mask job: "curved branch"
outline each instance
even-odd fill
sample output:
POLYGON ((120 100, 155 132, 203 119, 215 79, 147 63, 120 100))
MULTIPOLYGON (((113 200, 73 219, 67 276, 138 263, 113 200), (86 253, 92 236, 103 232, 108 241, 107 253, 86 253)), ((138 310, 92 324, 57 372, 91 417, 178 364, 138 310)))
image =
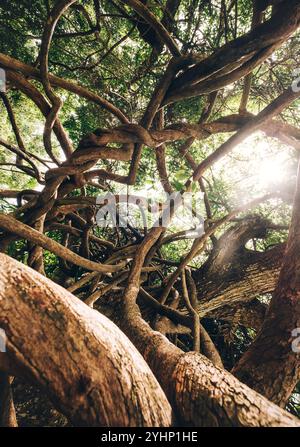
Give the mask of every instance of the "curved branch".
POLYGON ((295 194, 292 219, 287 243, 279 278, 270 305, 269 309, 260 332, 248 350, 242 357, 234 369, 234 373, 243 381, 282 407, 286 405, 290 395, 300 379, 300 353, 292 350, 292 334, 294 330, 300 327, 300 161, 299 166, 295 194))
POLYGON ((150 26, 154 29, 161 39, 166 45, 170 51, 173 56, 179 57, 181 54, 179 49, 177 45, 167 30, 162 24, 148 8, 141 2, 137 0, 120 0, 121 2, 126 4, 132 7, 150 26))
POLYGON ((76 426, 170 426, 172 422, 172 414, 170 406, 164 394, 146 363, 127 338, 114 324, 101 314, 92 310, 67 291, 27 267, 5 255, 0 254, 0 326, 5 330, 7 338, 7 356, 25 375, 27 379, 36 383, 44 389, 56 406, 76 426))
MULTIPOLYGON (((101 97, 95 93, 90 91, 84 87, 72 81, 66 80, 59 77, 55 75, 49 74, 49 79, 50 83, 54 86, 59 87, 78 95, 99 105, 104 108, 108 111, 113 114, 123 123, 128 123, 129 121, 125 114, 116 107, 111 103, 105 99, 101 97)), ((0 67, 12 70, 13 71, 19 71, 23 74, 27 76, 31 76, 39 80, 41 79, 39 70, 24 63, 7 55, 0 53, 0 67)))
POLYGON ((278 12, 272 16, 270 20, 260 25, 248 33, 226 44, 210 56, 187 70, 175 80, 173 82, 166 96, 166 100, 176 91, 180 88, 184 88, 197 83, 236 61, 268 47, 279 41, 284 41, 296 30, 299 25, 300 17, 300 6, 298 0, 289 0, 288 8, 285 3, 278 12))
POLYGON ((0 228, 1 228, 11 233, 16 234, 22 238, 26 239, 52 252, 61 258, 66 260, 85 269, 105 273, 109 273, 118 271, 126 265, 126 262, 115 265, 108 265, 90 261, 80 256, 41 233, 25 224, 20 222, 8 215, 0 214, 0 228))
MULTIPOLYGON (((50 47, 53 34, 58 21, 63 14, 76 0, 59 0, 49 14, 42 38, 40 54, 40 69, 41 79, 45 92, 52 104, 52 108, 47 116, 44 131, 44 143, 46 151, 51 158, 56 162, 56 159, 52 152, 51 133, 55 122, 62 106, 62 101, 54 92, 50 83, 48 70, 49 54, 50 47)), ((65 147, 65 153, 72 153, 71 147, 65 147)))

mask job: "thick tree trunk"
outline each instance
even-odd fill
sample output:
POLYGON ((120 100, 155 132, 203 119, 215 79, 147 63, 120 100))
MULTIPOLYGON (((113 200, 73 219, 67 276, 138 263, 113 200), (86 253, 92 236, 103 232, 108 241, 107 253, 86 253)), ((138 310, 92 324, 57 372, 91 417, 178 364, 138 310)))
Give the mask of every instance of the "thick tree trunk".
POLYGON ((292 331, 300 327, 300 170, 299 168, 292 220, 285 254, 277 286, 273 295, 269 309, 261 330, 254 342, 235 367, 234 374, 244 382, 280 406, 285 406, 293 390, 300 378, 300 353, 293 352, 292 347, 293 338, 292 331))
POLYGON ((180 423, 191 426, 249 426, 253 427, 282 426, 300 426, 299 422, 295 418, 240 382, 233 376, 223 369, 216 367, 204 356, 195 352, 185 353, 169 342, 165 336, 152 330, 142 318, 137 306, 124 307, 124 301, 115 296, 103 308, 125 333, 142 354, 154 373, 172 404, 180 423))
POLYGON ((0 327, 6 331, 7 341, 7 354, 3 353, 1 357, 7 356, 10 363, 19 366, 19 371, 29 379, 39 384, 51 398, 57 409, 67 416, 74 425, 85 426, 168 426, 172 424, 171 408, 163 392, 151 371, 141 356, 123 333, 108 319, 90 308, 64 289, 27 267, 0 253, 0 327))
MULTIPOLYGON (((171 408, 165 396, 144 360, 128 340, 111 321, 86 305, 63 289, 29 268, 1 253, 0 276, 0 325, 6 331, 8 352, 0 357, 5 373, 8 363, 19 366, 20 372, 43 387, 58 409, 70 419, 74 425, 143 426, 151 425, 168 426, 172 423, 171 408), (6 363, 2 356, 8 356, 6 363)), ((194 353, 185 354, 173 345, 161 334, 153 331, 141 317, 136 305, 129 314, 135 319, 127 318, 120 304, 114 315, 120 325, 139 349, 157 377, 173 405, 181 423, 196 426, 300 426, 296 419, 241 383, 229 373, 215 366, 202 355, 194 353)))
POLYGON ((268 293, 272 293, 275 289, 283 259, 285 245, 283 244, 275 247, 264 252, 253 252, 249 250, 243 250, 240 254, 239 259, 232 262, 225 271, 214 272, 202 270, 198 271, 195 275, 195 281, 197 286, 199 301, 198 310, 201 317, 207 316, 220 318, 222 312, 222 308, 236 306, 242 303, 244 304, 251 301, 258 296, 268 293))

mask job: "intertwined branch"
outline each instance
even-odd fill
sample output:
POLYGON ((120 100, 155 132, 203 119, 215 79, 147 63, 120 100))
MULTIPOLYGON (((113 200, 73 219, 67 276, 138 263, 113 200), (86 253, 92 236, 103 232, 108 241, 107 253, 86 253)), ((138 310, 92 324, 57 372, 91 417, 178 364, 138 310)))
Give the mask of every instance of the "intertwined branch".
MULTIPOLYGON (((178 5, 168 1, 162 22, 145 2, 130 0, 116 2, 117 15, 137 26, 144 41, 151 41, 141 31, 143 26, 156 37, 148 72, 155 71, 155 65, 166 45, 168 61, 138 122, 132 122, 125 112, 104 97, 82 85, 49 73, 49 54, 53 39, 85 37, 91 34, 99 37, 101 14, 98 1, 94 3, 97 22, 94 26, 86 10, 80 8, 90 25, 89 31, 60 35, 56 30, 58 22, 76 6, 76 0, 57 1, 48 16, 42 36, 37 68, 0 52, 0 66, 6 70, 8 89, 17 89, 32 101, 45 117, 43 136, 45 159, 26 148, 8 95, 0 94, 15 137, 15 145, 0 138, 0 145, 15 156, 15 167, 41 184, 42 190, 1 191, 1 198, 17 198, 17 206, 12 214, 0 214, 1 246, 3 251, 16 239, 28 241, 28 265, 45 275, 43 256, 45 249, 57 256, 64 275, 63 283, 91 307, 105 303, 105 299, 115 294, 119 315, 115 319, 142 352, 141 342, 149 345, 159 358, 159 349, 155 344, 155 337, 145 320, 166 333, 177 333, 184 328, 184 332, 192 334, 194 351, 203 352, 216 365, 223 367, 219 353, 200 320, 205 314, 220 317, 224 306, 224 316, 232 294, 231 284, 225 273, 215 290, 210 290, 211 279, 204 263, 202 293, 207 292, 202 301, 197 273, 190 269, 193 260, 203 254, 211 240, 212 244, 212 257, 217 258, 220 231, 252 208, 274 197, 275 193, 262 196, 224 214, 222 218, 214 219, 203 178, 207 171, 253 133, 259 131, 296 149, 300 150, 300 130, 280 119, 280 114, 299 97, 300 92, 289 87, 256 115, 247 111, 253 71, 290 39, 300 24, 300 1, 265 2, 263 6, 254 2, 252 29, 205 56, 181 50, 174 20, 178 5), (188 238, 187 233, 166 234, 176 210, 177 201, 170 207, 159 203, 163 217, 168 214, 168 220, 164 219, 164 225, 147 228, 122 227, 106 233, 107 239, 99 237, 96 230, 96 215, 98 210, 95 198, 87 196, 85 188, 91 186, 103 191, 113 182, 129 186, 136 184, 144 148, 152 150, 155 155, 158 177, 164 191, 169 194, 175 192, 168 172, 171 168, 165 156, 168 144, 173 144, 190 168, 190 174, 181 189, 182 194, 198 185, 204 194, 206 214, 205 233, 194 241, 179 263, 163 258, 161 248, 174 241, 188 238), (75 149, 60 119, 63 104, 61 89, 70 92, 104 110, 120 122, 108 128, 98 129, 83 137, 75 149), (238 114, 227 115, 215 119, 211 118, 220 89, 245 78, 238 114), (187 99, 206 95, 206 105, 198 122, 164 122, 173 104, 187 99), (230 133, 229 138, 204 159, 196 161, 189 151, 193 141, 210 139, 213 135, 230 133), (126 163, 126 173, 122 174, 97 166, 100 160, 126 163), (60 144, 62 160, 53 149, 53 133, 60 144), (264 19, 264 10, 272 4, 274 10, 268 19, 264 19), (44 233, 59 231, 60 243, 44 233)), ((252 272, 258 262, 275 272, 270 281, 260 292, 272 292, 281 265, 282 249, 277 247, 275 252, 259 255, 245 262, 245 272, 252 272)), ((191 361, 197 375, 203 358, 182 357, 178 349, 159 337, 157 344, 173 354, 172 371, 179 383, 184 373, 182 367, 191 361)), ((176 406, 186 423, 198 424, 203 414, 192 417, 183 396, 177 395, 176 406)), ((157 363, 147 351, 142 353, 158 376, 157 363)), ((242 294, 232 298, 232 303, 244 302, 250 287, 242 294)), ((249 238, 239 239, 234 252, 243 249, 249 238)), ((170 383, 161 385, 170 399, 170 383)), ((202 384, 198 384, 197 392, 200 397, 202 384)), ((218 413, 220 404, 213 401, 218 413)), ((116 44, 106 55, 114 51, 116 44)), ((270 221, 266 227, 272 229, 270 221)), ((210 365, 203 363, 209 371, 210 365)))

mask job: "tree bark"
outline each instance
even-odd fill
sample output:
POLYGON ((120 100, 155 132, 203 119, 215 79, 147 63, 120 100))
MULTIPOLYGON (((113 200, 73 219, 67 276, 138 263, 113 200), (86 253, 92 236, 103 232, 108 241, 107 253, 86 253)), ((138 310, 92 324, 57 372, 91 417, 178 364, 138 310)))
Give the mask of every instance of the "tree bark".
POLYGON ((169 399, 178 419, 181 424, 191 426, 242 426, 246 427, 291 426, 300 426, 298 420, 240 382, 232 375, 223 369, 217 367, 204 356, 195 352, 185 353, 169 342, 165 336, 152 330, 142 318, 137 306, 132 306, 130 312, 124 305, 123 297, 118 300, 115 295, 103 308, 123 331, 142 354, 157 378, 169 399))
POLYGON ((65 414, 74 425, 85 426, 170 426, 172 422, 172 411, 167 399, 146 363, 127 338, 115 325, 104 316, 90 308, 64 289, 27 267, 3 254, 0 254, 0 327, 5 330, 7 338, 7 352, 8 360, 19 367, 19 371, 28 379, 36 383, 45 390, 58 410, 65 414))
POLYGON ((199 300, 198 309, 201 317, 207 316, 211 317, 216 316, 220 317, 223 309, 252 301, 256 296, 272 293, 275 289, 283 259, 285 245, 281 244, 264 252, 253 252, 249 250, 245 250, 239 259, 233 263, 222 274, 222 271, 211 273, 202 269, 195 274, 195 281, 197 285, 198 295, 199 300))
POLYGON ((265 238, 274 225, 269 221, 258 216, 249 216, 231 227, 217 240, 209 257, 202 267, 193 274, 197 287, 199 301, 198 308, 200 315, 216 318, 231 316, 238 308, 248 306, 257 296, 273 292, 277 283, 285 249, 285 244, 279 244, 274 247, 263 252, 249 250, 245 248, 248 241, 255 238, 265 238))
MULTIPOLYGON (((63 289, 29 268, 1 253, 0 281, 2 286, 0 293, 0 323, 7 335, 8 359, 7 364, 18 365, 22 374, 39 384, 47 393, 59 411, 66 415, 74 425, 107 426, 169 426, 173 423, 170 405, 147 365, 128 340, 110 320, 90 308, 63 289), (31 334, 27 339, 24 334, 31 334)), ((143 354, 171 400, 182 423, 195 426, 300 426, 296 419, 241 383, 229 373, 215 366, 202 355, 194 353, 185 354, 169 342, 163 335, 152 331, 137 312, 135 321, 129 321, 118 313, 122 326, 143 354)))
POLYGON ((235 306, 231 306, 227 305, 220 308, 210 314, 210 318, 219 319, 230 323, 231 327, 235 328, 240 325, 245 327, 254 329, 258 332, 261 328, 268 308, 267 304, 264 304, 255 298, 254 300, 247 302, 243 303, 239 303, 235 306))

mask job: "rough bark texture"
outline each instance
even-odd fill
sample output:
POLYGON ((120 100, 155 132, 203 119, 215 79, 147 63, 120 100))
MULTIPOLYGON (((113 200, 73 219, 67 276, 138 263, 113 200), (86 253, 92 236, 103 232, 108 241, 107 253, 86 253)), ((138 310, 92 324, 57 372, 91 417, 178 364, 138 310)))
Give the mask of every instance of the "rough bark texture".
MULTIPOLYGON (((294 80, 286 90, 280 91, 281 78, 286 72, 286 63, 294 65, 295 32, 300 24, 300 0, 269 0, 249 2, 240 9, 237 1, 225 2, 185 2, 166 0, 157 7, 146 0, 122 0, 101 5, 98 0, 86 8, 73 0, 56 0, 37 11, 36 19, 17 16, 21 40, 35 39, 36 29, 31 24, 45 22, 38 42, 40 50, 37 60, 26 56, 29 65, 0 52, 0 67, 6 70, 8 95, 0 94, 15 138, 15 146, 1 137, 3 169, 13 166, 43 187, 34 190, 0 191, 0 197, 17 198, 17 207, 12 215, 0 213, 0 250, 8 249, 10 243, 20 238, 27 241, 28 256, 22 249, 23 261, 40 273, 50 274, 48 258, 44 268, 43 249, 55 254, 61 268, 56 278, 81 297, 84 303, 39 274, 0 254, 0 328, 6 329, 9 353, 0 353, 0 425, 15 425, 9 378, 19 373, 43 387, 55 404, 75 425, 146 426, 174 424, 170 402, 180 424, 194 426, 291 426, 299 424, 294 418, 224 370, 219 353, 199 320, 204 316, 262 329, 257 339, 236 368, 235 373, 253 387, 283 406, 299 378, 299 355, 291 352, 292 330, 299 326, 300 272, 300 178, 295 202, 293 219, 288 243, 260 252, 246 249, 247 240, 267 237, 273 223, 243 214, 269 199, 289 197, 289 190, 269 192, 246 202, 232 211, 229 198, 216 199, 215 186, 208 171, 250 136, 259 131, 299 150, 300 132, 296 127, 281 121, 280 116, 300 95, 294 80), (158 178, 165 192, 172 193, 174 180, 178 178, 176 155, 178 151, 191 169, 180 186, 176 199, 159 204, 159 225, 130 225, 125 229, 114 222, 115 231, 100 231, 108 241, 101 241, 96 227, 99 204, 89 187, 97 188, 101 193, 110 189, 109 180, 127 186, 126 200, 128 204, 129 186, 140 185, 150 172, 144 161, 143 147, 155 153, 158 178), (177 240, 193 238, 192 231, 166 235, 166 230, 179 205, 179 196, 198 185, 204 194, 206 217, 203 236, 195 238, 189 251, 177 262, 162 248, 177 240), (20 128, 14 113, 15 95, 10 95, 10 89, 22 92, 45 117, 43 136, 44 156, 29 152, 22 138, 24 119, 20 128), (64 99, 61 89, 81 97, 73 103, 75 116, 84 99, 105 110, 97 118, 97 129, 92 128, 93 120, 84 123, 93 132, 81 137, 77 148, 77 127, 70 126, 68 107, 63 115, 66 130, 60 120, 64 99), (195 352, 186 354, 147 324, 147 311, 163 316, 156 326, 166 333, 180 325, 191 332, 194 351, 205 353, 212 361, 195 352), (211 11, 212 23, 217 25, 219 8, 219 31, 212 36, 203 35, 203 47, 196 53, 199 24, 211 11), (174 108, 168 104, 203 95, 199 103, 202 110, 198 120, 194 106, 188 123, 184 117, 187 103, 174 108), (141 38, 153 48, 150 55, 129 59, 128 49, 122 45, 130 37, 132 50, 138 47, 141 38), (258 103, 256 76, 271 80, 282 65, 282 73, 258 103), (215 148, 218 138, 194 152, 191 143, 225 132, 236 132, 215 148), (73 67, 71 38, 95 34, 95 40, 81 41, 84 50, 76 53, 77 67, 73 67), (238 97, 242 78, 245 78, 239 115, 228 115, 230 95, 238 97), (256 296, 273 292, 278 282, 268 315, 256 296), (206 248, 210 254, 200 269, 191 274, 188 269, 194 259, 205 257, 206 248), (264 64, 263 70, 256 70, 283 45, 287 56, 264 64), (114 324, 87 306, 99 303, 103 312, 109 310, 114 324), (71 78, 83 76, 83 86, 50 73, 51 69, 71 78), (124 105, 124 111, 92 91, 89 86, 124 105), (110 40, 126 30, 129 21, 131 30, 111 46, 110 40), (247 8, 254 11, 251 29, 247 29, 247 8), (118 73, 110 74, 116 50, 118 73), (138 295, 146 309, 143 319, 137 303, 138 295), (171 293, 179 297, 175 307, 169 303, 171 293), (62 243, 46 231, 59 231, 62 243), (224 94, 218 96, 218 90, 231 85, 224 94), (68 7, 83 15, 83 22, 68 7), (57 39, 66 38, 63 50, 57 39), (259 107, 256 116, 246 112, 259 107), (233 221, 239 222, 220 235, 233 221), (60 147, 54 149, 54 134, 60 147), (211 118, 215 104, 217 119, 211 118), (103 55, 99 45, 107 50, 103 55)), ((13 8, 2 21, 9 33, 13 8)), ((10 35, 4 45, 11 54, 15 46, 10 35)), ((178 338, 185 351, 191 349, 182 339, 178 338)))
POLYGON ((199 307, 199 311, 202 316, 207 316, 220 315, 221 309, 226 306, 234 306, 235 304, 248 302, 261 295, 273 292, 275 288, 283 258, 284 250, 284 245, 280 245, 264 252, 245 252, 245 256, 237 263, 233 264, 229 270, 224 273, 214 274, 208 274, 203 271, 197 273, 195 279, 198 287, 199 307))
POLYGON ((120 305, 116 306, 116 297, 113 297, 113 305, 106 307, 105 312, 109 311, 111 316, 142 354, 154 373, 168 397, 180 423, 192 426, 249 426, 253 427, 284 426, 300 426, 299 422, 295 418, 240 382, 233 376, 223 369, 217 367, 203 355, 192 352, 186 354, 172 344, 161 334, 152 330, 141 317, 137 307, 132 307, 130 312, 122 307, 122 300, 120 305), (129 318, 125 316, 130 314, 129 318))
MULTIPOLYGON (((229 316, 230 320, 238 307, 247 307, 258 296, 273 292, 276 286, 285 250, 285 244, 279 244, 263 252, 249 250, 245 248, 246 243, 252 238, 265 238, 272 225, 270 222, 257 216, 252 216, 230 227, 220 238, 216 243, 208 259, 199 270, 194 273, 194 278, 197 286, 198 298, 198 310, 201 316, 206 316, 218 318, 229 316)), ((262 309, 260 309, 260 323, 262 316, 262 309)))
POLYGON ((0 326, 6 331, 9 360, 18 365, 23 373, 31 380, 36 382, 44 389, 60 411, 66 415, 76 426, 168 426, 172 423, 171 408, 164 394, 146 363, 126 337, 111 321, 81 302, 71 294, 29 268, 2 254, 0 254, 0 326))

